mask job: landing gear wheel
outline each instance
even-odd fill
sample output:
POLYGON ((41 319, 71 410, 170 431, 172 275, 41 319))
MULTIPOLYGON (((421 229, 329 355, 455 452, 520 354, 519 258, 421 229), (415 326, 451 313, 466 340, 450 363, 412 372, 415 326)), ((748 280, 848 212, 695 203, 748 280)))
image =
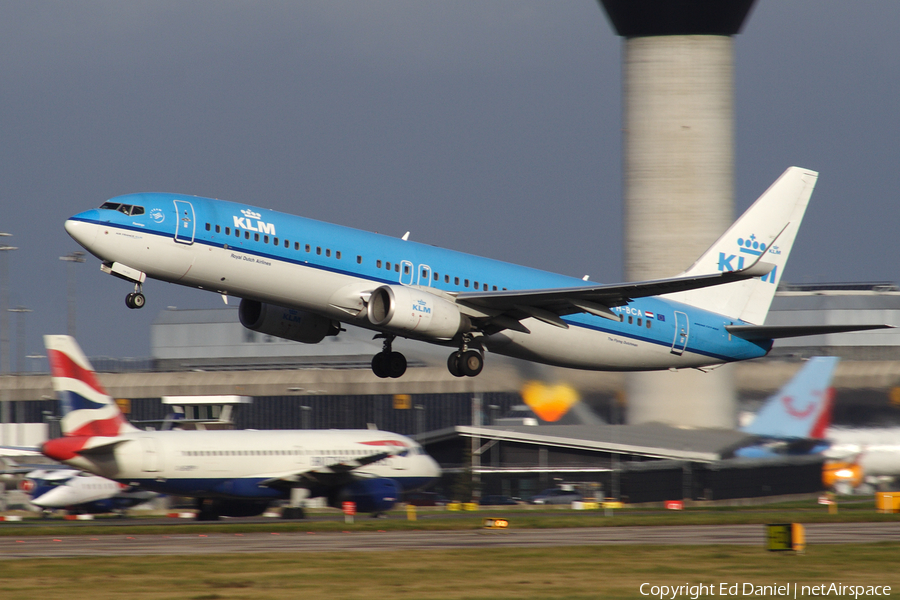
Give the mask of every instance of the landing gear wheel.
POLYGON ((389 356, 385 354, 387 353, 381 352, 373 356, 371 364, 372 370, 375 375, 380 378, 386 378, 390 377, 389 364, 389 356))
POLYGON ((481 353, 475 350, 469 350, 461 354, 463 355, 459 361, 459 369, 462 374, 469 377, 476 377, 482 370, 484 365, 484 361, 481 353))
POLYGON ((404 374, 407 368, 407 361, 404 355, 398 352, 393 352, 391 347, 395 336, 391 334, 378 334, 375 339, 380 337, 384 339, 383 350, 374 356, 371 362, 373 373, 380 378, 399 378, 404 374))
POLYGON ((138 309, 142 308, 145 304, 145 298, 143 294, 139 292, 129 293, 126 297, 125 303, 128 308, 133 309, 138 309))
POLYGON ((387 356, 388 373, 391 378, 399 378, 404 374, 407 368, 407 361, 404 355, 398 352, 392 352, 387 356))
POLYGON ((450 373, 455 377, 463 377, 460 367, 461 358, 462 354, 458 351, 451 354, 448 358, 447 366, 450 373))
POLYGON ((403 353, 383 351, 375 355, 372 360, 372 369, 374 374, 381 378, 399 378, 404 374, 407 368, 407 361, 403 353))

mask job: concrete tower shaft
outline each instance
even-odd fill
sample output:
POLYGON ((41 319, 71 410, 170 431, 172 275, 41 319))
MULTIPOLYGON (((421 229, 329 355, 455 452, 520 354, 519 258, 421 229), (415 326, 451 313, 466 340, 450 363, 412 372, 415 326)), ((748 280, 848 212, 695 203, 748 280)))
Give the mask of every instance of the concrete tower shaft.
POLYGON ((732 39, 724 36, 665 36, 629 38, 624 43, 624 172, 625 274, 627 281, 671 276, 688 268, 727 228, 733 220, 734 161, 732 39))
MULTIPOLYGON (((732 35, 739 32, 755 0, 599 0, 617 33, 623 37, 623 113, 625 264, 626 280, 637 280, 671 276, 685 270, 726 230, 734 218, 734 88, 732 35)), ((737 419, 733 378, 727 366, 708 374, 695 371, 629 374, 627 378, 628 422, 661 421, 678 425, 733 427, 737 419)))

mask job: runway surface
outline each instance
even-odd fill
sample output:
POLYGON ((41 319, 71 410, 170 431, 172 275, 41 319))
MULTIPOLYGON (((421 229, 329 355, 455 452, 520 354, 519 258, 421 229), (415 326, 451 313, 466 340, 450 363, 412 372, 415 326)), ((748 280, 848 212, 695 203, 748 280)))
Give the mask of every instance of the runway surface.
MULTIPOLYGON (((764 545, 765 525, 727 525, 720 526, 623 527, 509 530, 314 533, 185 534, 124 536, 120 535, 41 537, 0 537, 0 559, 51 557, 121 556, 238 553, 293 552, 331 552, 514 547, 533 547, 620 544, 663 545, 764 545)), ((806 524, 807 544, 869 543, 885 541, 900 542, 900 522, 806 524)))

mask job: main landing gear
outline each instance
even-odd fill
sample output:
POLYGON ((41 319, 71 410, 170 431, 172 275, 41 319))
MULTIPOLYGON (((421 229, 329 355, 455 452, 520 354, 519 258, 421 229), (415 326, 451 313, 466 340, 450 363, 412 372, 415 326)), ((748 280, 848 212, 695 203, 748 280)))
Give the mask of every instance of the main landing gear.
POLYGON ((392 351, 391 346, 395 336, 388 334, 376 337, 384 337, 383 351, 374 356, 371 363, 372 369, 375 375, 381 378, 399 378, 405 373, 407 366, 407 361, 405 357, 402 353, 392 351))
POLYGON ((125 301, 127 307, 131 309, 141 309, 145 304, 145 297, 142 293, 142 287, 140 283, 135 283, 135 292, 127 294, 125 301))
POLYGON ((479 349, 470 349, 469 346, 473 339, 470 334, 464 334, 460 350, 451 354, 448 358, 447 366, 450 373, 456 377, 475 377, 482 371, 484 364, 483 352, 479 349))

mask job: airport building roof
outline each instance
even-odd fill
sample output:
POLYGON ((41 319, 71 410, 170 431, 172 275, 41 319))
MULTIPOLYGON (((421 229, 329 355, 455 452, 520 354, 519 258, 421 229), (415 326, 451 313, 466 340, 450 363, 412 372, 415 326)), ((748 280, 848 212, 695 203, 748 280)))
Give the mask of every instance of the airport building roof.
POLYGON ((459 437, 537 445, 551 447, 638 456, 646 458, 686 460, 697 462, 711 462, 719 460, 728 455, 730 451, 753 440, 753 436, 734 430, 710 428, 677 428, 658 423, 647 423, 638 425, 570 425, 453 427, 426 433, 416 438, 424 445, 439 443, 459 437))

